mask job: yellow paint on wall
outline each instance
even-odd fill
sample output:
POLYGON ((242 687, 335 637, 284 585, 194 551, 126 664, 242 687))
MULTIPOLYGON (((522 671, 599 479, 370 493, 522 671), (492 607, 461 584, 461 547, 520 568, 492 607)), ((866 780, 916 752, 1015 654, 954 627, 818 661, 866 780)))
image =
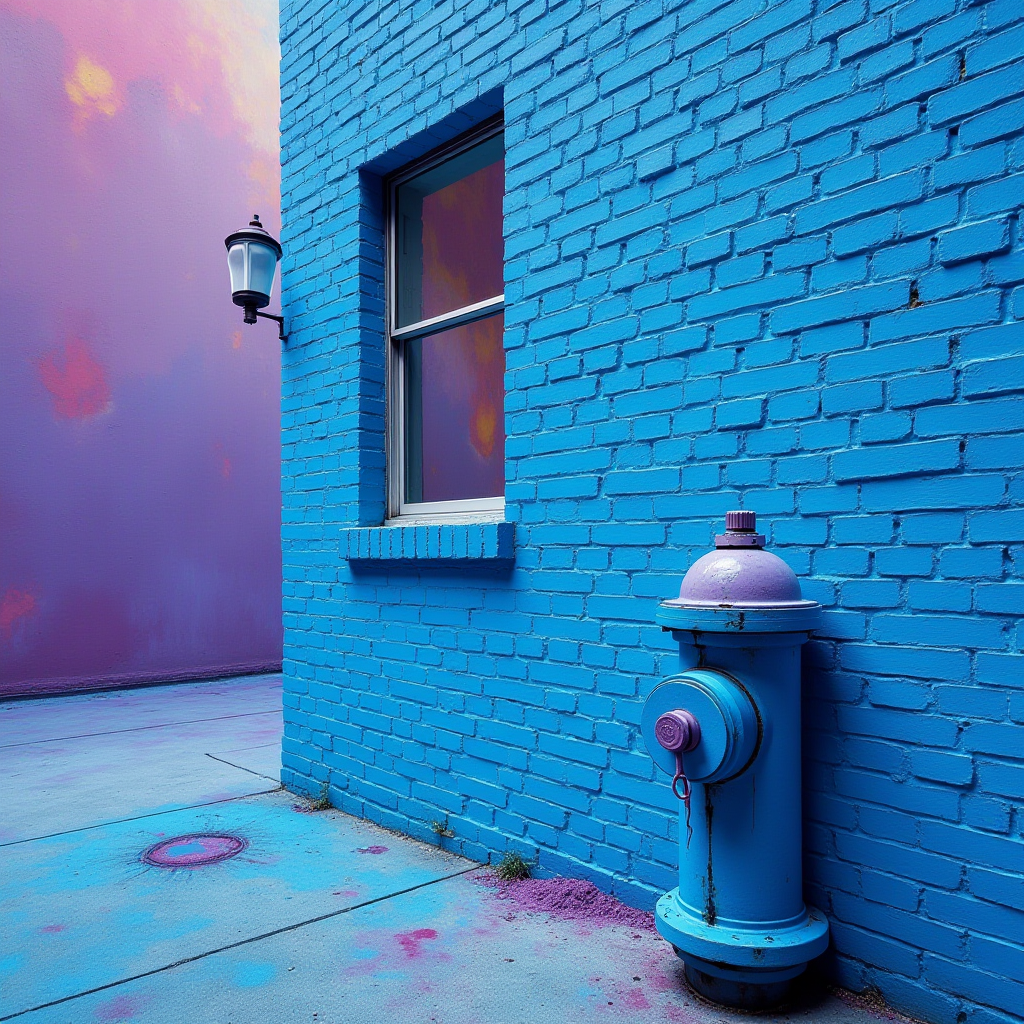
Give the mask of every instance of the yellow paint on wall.
POLYGON ((70 100, 86 114, 97 113, 112 117, 118 109, 118 103, 114 94, 114 79, 108 70, 81 54, 77 60, 73 73, 65 82, 66 92, 70 100))

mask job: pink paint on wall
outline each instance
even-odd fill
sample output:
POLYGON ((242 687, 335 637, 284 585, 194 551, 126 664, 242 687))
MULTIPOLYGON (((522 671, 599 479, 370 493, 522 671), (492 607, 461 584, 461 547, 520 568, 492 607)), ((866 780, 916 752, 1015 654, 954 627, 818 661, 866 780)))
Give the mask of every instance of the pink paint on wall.
POLYGON ((0 0, 0 310, 0 695, 271 668, 280 662, 279 340, 265 323, 241 330, 239 310, 230 304, 223 238, 258 212, 271 232, 279 232, 277 0, 0 0))
POLYGON ((11 587, 0 600, 0 636, 9 640, 16 625, 19 621, 32 615, 36 609, 36 602, 34 594, 11 587))
POLYGON ((105 369, 93 354, 88 345, 80 339, 73 337, 65 343, 62 349, 48 352, 38 361, 39 374, 43 383, 53 400, 54 413, 58 418, 83 419, 97 415, 109 409, 111 401, 111 392, 105 369))

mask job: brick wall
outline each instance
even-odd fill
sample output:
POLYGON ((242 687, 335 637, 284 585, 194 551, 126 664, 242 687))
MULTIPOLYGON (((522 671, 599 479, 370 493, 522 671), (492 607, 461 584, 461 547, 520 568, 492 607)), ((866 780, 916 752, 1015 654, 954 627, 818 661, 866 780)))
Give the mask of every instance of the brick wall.
POLYGON ((675 803, 636 735, 640 708, 670 647, 652 617, 734 506, 757 510, 776 550, 826 609, 824 630, 805 652, 805 834, 808 899, 829 913, 834 944, 824 967, 851 989, 876 985, 894 1005, 940 1024, 1009 1024, 1024 1009, 1024 582, 1020 581, 1024 534, 1024 259, 1018 218, 1024 194, 1024 5, 1018 0, 604 2, 284 3, 283 12, 284 305, 292 334, 283 356, 286 784, 312 793, 326 780, 339 807, 424 838, 447 815, 455 848, 479 860, 511 847, 539 857, 542 868, 585 877, 641 906, 672 885, 677 857, 675 803), (506 118, 507 519, 515 524, 514 561, 501 537, 450 538, 379 530, 384 512, 381 177, 502 108, 506 118))

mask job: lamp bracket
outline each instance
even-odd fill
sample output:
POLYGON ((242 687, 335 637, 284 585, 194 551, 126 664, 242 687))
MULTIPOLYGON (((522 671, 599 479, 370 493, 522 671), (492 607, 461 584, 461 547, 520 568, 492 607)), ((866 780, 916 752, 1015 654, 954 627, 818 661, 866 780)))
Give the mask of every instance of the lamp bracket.
POLYGON ((279 326, 279 339, 282 341, 287 341, 288 337, 284 329, 284 317, 271 314, 267 314, 257 310, 256 312, 256 316, 272 320, 277 322, 279 326))
POLYGON ((282 341, 287 341, 288 336, 285 332, 284 327, 284 320, 283 316, 263 313, 257 309, 253 303, 245 303, 244 310, 243 322, 247 324, 255 324, 258 317, 272 320, 277 322, 279 326, 279 339, 282 341))

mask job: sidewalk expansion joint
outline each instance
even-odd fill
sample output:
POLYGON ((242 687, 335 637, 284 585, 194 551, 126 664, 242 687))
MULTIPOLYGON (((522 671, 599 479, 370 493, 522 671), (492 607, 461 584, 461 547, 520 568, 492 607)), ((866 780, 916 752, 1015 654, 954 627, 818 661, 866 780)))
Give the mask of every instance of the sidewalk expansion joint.
POLYGON ((172 722, 115 730, 41 739, 5 744, 0 744, 0 749, 67 741, 82 738, 90 738, 139 731, 178 727, 186 725, 227 720, 238 718, 272 714, 277 715, 281 713, 280 708, 271 710, 245 713, 178 722, 172 722))
POLYGON ((204 755, 223 764, 273 782, 278 782, 274 778, 233 763, 217 756, 211 753, 207 753, 204 755))
POLYGON ((114 819, 63 831, 0 843, 0 849, 8 847, 106 827, 142 819, 252 798, 283 790, 283 784, 277 784, 273 788, 196 804, 179 806, 120 819, 114 819))

